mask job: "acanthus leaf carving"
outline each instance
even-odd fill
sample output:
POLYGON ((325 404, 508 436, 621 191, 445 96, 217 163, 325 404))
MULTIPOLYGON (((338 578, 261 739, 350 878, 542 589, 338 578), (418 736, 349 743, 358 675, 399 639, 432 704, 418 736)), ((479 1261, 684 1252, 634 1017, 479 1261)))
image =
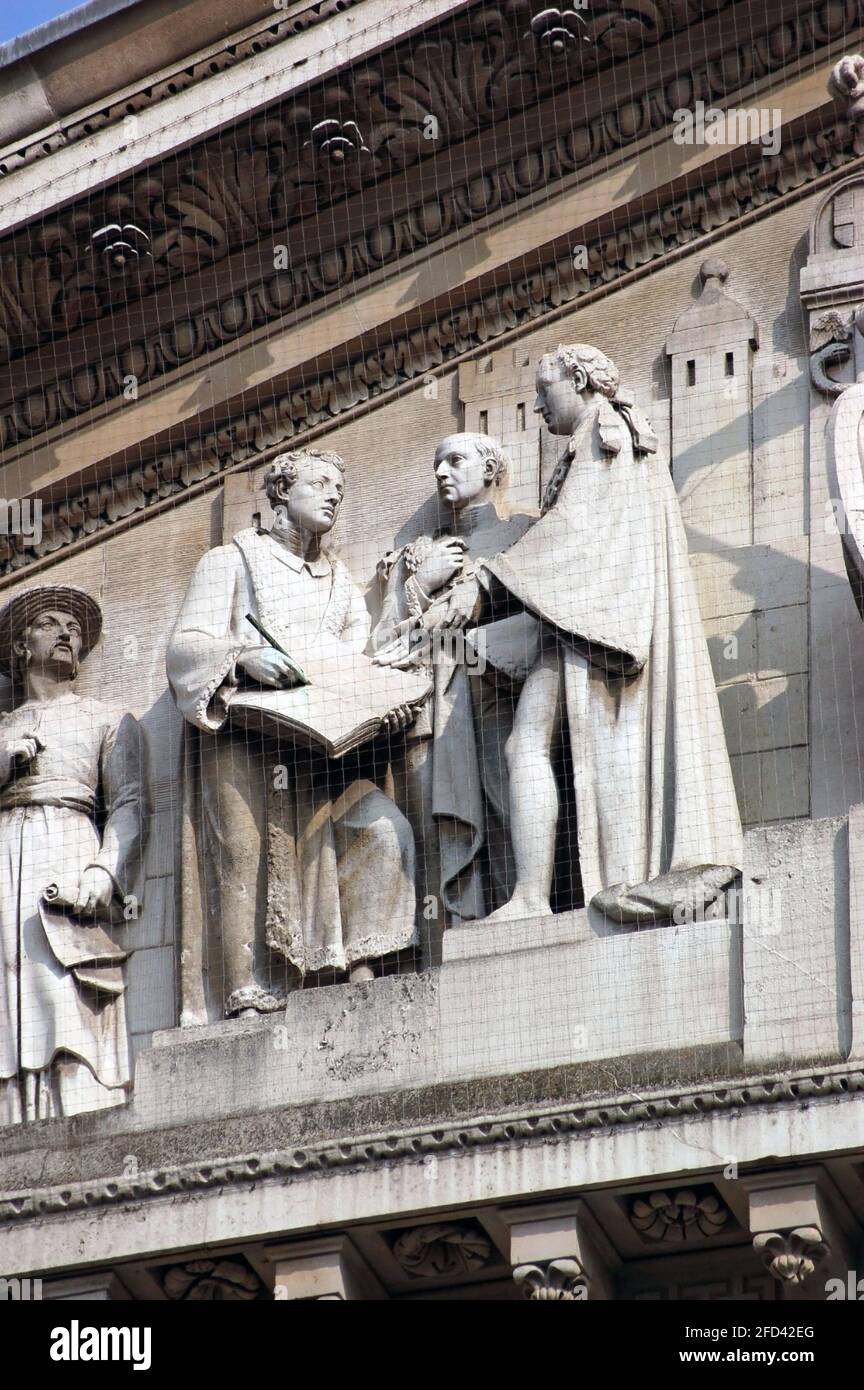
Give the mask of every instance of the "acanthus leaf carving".
POLYGON ((585 1301, 588 1297, 588 1278, 582 1266, 577 1259, 553 1259, 544 1264, 519 1266, 513 1270, 514 1281, 521 1290, 525 1298, 531 1301, 585 1301))
MULTIPOLYGON (((143 294, 208 265, 379 178, 389 176, 553 92, 569 76, 535 51, 534 38, 525 40, 533 19, 565 10, 534 13, 536 6, 522 0, 469 12, 460 22, 396 49, 386 64, 366 65, 256 119, 243 131, 215 138, 61 214, 51 229, 34 225, 3 243, 0 253, 21 264, 5 277, 0 305, 0 355, 11 356, 111 312, 121 298, 143 294), (81 273, 80 249, 101 224, 131 222, 151 238, 152 262, 135 286, 120 287, 81 273), (348 158, 352 176, 309 183, 309 133, 331 120, 359 129, 369 158, 348 158)), ((560 135, 561 171, 569 172, 665 125, 682 102, 723 96, 734 86, 757 79, 836 36, 836 18, 823 7, 769 30, 764 43, 733 44, 720 62, 712 59, 701 72, 681 75, 593 119, 589 125, 560 135), (771 40, 780 30, 791 30, 782 44, 771 40)), ((608 2, 590 7, 580 61, 589 73, 703 18, 704 9, 726 9, 732 0, 713 0, 708 7, 682 0, 608 2)), ((527 193, 551 175, 530 155, 515 162, 515 184, 527 193)), ((486 180, 476 179, 475 201, 486 180)), ((796 178, 794 161, 787 168, 790 181, 796 178)))
MULTIPOLYGON (((134 375, 139 386, 337 289, 344 291, 354 279, 392 263, 501 207, 512 204, 560 172, 571 172, 564 159, 565 141, 559 137, 529 160, 525 156, 421 205, 388 224, 384 222, 343 246, 315 255, 240 292, 233 290, 218 302, 159 328, 152 337, 138 341, 45 387, 38 387, 0 409, 0 447, 7 448, 121 395, 127 375, 134 375)), ((614 279, 677 246, 720 227, 745 210, 758 207, 853 157, 854 128, 844 121, 830 131, 801 137, 775 157, 764 157, 693 192, 589 245, 587 270, 575 270, 564 261, 531 277, 531 297, 538 300, 537 286, 547 309, 614 279)), ((155 239, 152 250, 190 262, 202 251, 198 236, 214 241, 206 219, 193 217, 191 197, 184 202, 185 229, 171 241, 155 239)), ((494 297, 512 328, 522 319, 515 306, 522 286, 504 286, 494 297)), ((79 312, 93 318, 95 285, 78 282, 79 312)), ((486 302, 465 312, 483 318, 486 302)), ((150 273, 146 268, 138 275, 141 282, 150 273)), ((487 337, 504 330, 495 326, 487 337)))
POLYGON ((817 1227, 803 1227, 784 1232, 764 1232, 756 1235, 753 1242, 755 1250, 771 1273, 780 1283, 792 1286, 800 1286, 814 1273, 816 1268, 829 1254, 829 1248, 823 1238, 822 1233, 817 1227))
MULTIPOLYGON (((588 246, 588 269, 577 268, 569 256, 551 262, 535 272, 397 336, 271 401, 150 460, 139 475, 87 488, 59 504, 44 506, 41 540, 21 535, 0 536, 0 573, 14 574, 33 562, 110 525, 108 502, 115 493, 123 498, 124 515, 157 503, 364 403, 440 367, 471 350, 610 283, 622 275, 711 232, 784 193, 786 163, 770 157, 704 185, 588 246)), ((198 320, 171 325, 157 340, 131 345, 114 364, 99 364, 99 370, 79 369, 74 377, 0 410, 0 445, 8 446, 121 392, 123 375, 131 371, 143 384, 191 357, 196 347, 229 340, 251 311, 261 323, 286 311, 288 274, 282 274, 261 285, 250 310, 248 298, 234 295, 198 320)), ((853 126, 843 120, 830 130, 802 136, 789 144, 802 179, 814 179, 853 158, 853 126)), ((398 247, 403 250, 407 233, 403 227, 398 247)))

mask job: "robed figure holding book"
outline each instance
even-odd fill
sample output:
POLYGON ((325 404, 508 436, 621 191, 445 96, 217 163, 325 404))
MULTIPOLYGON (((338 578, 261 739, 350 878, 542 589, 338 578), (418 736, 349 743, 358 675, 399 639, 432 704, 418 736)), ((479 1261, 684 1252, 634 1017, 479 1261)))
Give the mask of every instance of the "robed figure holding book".
MULTIPOLYGON (((362 595, 342 563, 327 553, 324 544, 338 516, 344 490, 344 463, 335 453, 310 449, 280 455, 267 469, 264 482, 275 515, 269 532, 252 526, 203 556, 195 571, 169 645, 166 670, 178 707, 191 726, 186 743, 187 814, 184 835, 183 1023, 192 1024, 228 1015, 275 1011, 310 972, 354 971, 354 978, 368 978, 374 962, 414 943, 414 841, 408 821, 376 783, 386 768, 386 747, 333 758, 311 720, 304 743, 287 719, 302 704, 306 679, 317 694, 321 671, 338 672, 340 685, 330 687, 329 711, 344 717, 355 701, 358 723, 368 735, 368 676, 379 676, 363 653, 371 626, 362 595), (250 732, 248 705, 261 704, 261 692, 271 692, 272 723, 250 732), (285 737, 266 737, 278 732, 281 708, 285 713, 285 737)), ((381 726, 392 733, 414 717, 397 692, 381 726)))

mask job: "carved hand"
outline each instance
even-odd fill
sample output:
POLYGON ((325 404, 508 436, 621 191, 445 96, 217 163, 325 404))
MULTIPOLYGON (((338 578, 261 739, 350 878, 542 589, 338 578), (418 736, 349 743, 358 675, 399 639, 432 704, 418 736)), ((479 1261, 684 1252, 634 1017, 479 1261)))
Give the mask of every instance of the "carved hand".
POLYGON ((262 685, 275 688, 289 688, 297 684, 297 676, 287 658, 281 653, 270 647, 258 647, 250 650, 238 658, 237 665, 242 668, 251 679, 262 685))
POLYGON ((84 870, 80 878, 74 909, 84 917, 95 917, 106 913, 110 905, 114 889, 114 883, 107 871, 97 866, 91 866, 84 870))
POLYGON ((29 733, 17 739, 10 741, 0 752, 0 782, 5 782, 10 775, 13 767, 21 767, 32 762, 39 752, 43 751, 45 747, 44 741, 37 734, 29 733))
POLYGON ((437 625, 442 629, 461 629, 473 619, 477 610, 480 594, 480 587, 476 579, 472 578, 455 585, 444 607, 443 617, 437 625))
POLYGON ((430 595, 441 588, 462 571, 465 558, 465 546, 463 541, 455 538, 440 538, 416 570, 416 580, 425 593, 430 595))
POLYGON ((416 711, 411 704, 403 704, 392 711, 386 716, 383 722, 384 727, 392 734, 396 734, 400 732, 413 722, 416 716, 416 711))
POLYGON ((429 655, 425 626, 418 620, 410 629, 401 633, 394 639, 384 645, 372 655, 373 664, 401 669, 409 669, 427 659, 429 655))

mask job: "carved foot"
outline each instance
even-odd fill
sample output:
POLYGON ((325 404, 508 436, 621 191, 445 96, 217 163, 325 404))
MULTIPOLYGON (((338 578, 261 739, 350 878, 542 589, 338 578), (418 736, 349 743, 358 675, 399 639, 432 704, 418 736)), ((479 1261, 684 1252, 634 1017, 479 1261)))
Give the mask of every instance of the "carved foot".
POLYGON ((487 917, 479 920, 484 925, 494 926, 494 925, 553 915, 548 897, 521 891, 517 889, 509 901, 487 917))
POLYGON ((636 885, 616 884, 604 890, 592 899, 592 905, 613 921, 628 925, 647 926, 670 922, 678 924, 703 920, 711 915, 710 909, 736 876, 737 870, 730 866, 712 866, 697 870, 686 870, 661 875, 651 881, 636 885))
POLYGON ((233 991, 226 1003, 226 1016, 248 1017, 258 1014, 274 1013, 286 1007, 286 996, 268 992, 258 985, 249 985, 233 991))

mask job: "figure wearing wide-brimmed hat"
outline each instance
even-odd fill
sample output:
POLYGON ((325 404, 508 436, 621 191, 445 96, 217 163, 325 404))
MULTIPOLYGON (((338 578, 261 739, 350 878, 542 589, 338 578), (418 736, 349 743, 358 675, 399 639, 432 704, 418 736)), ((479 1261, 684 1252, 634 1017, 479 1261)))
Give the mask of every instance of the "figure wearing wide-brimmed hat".
POLYGON ((0 670, 13 681, 14 710, 0 717, 0 1123, 68 1115, 125 1101, 131 1076, 123 996, 122 953, 113 946, 102 925, 136 915, 132 894, 144 833, 141 732, 134 718, 73 690, 79 666, 100 639, 102 620, 98 603, 84 591, 69 585, 42 585, 19 593, 0 612, 0 670), (97 810, 105 818, 101 837, 97 825, 97 810))

